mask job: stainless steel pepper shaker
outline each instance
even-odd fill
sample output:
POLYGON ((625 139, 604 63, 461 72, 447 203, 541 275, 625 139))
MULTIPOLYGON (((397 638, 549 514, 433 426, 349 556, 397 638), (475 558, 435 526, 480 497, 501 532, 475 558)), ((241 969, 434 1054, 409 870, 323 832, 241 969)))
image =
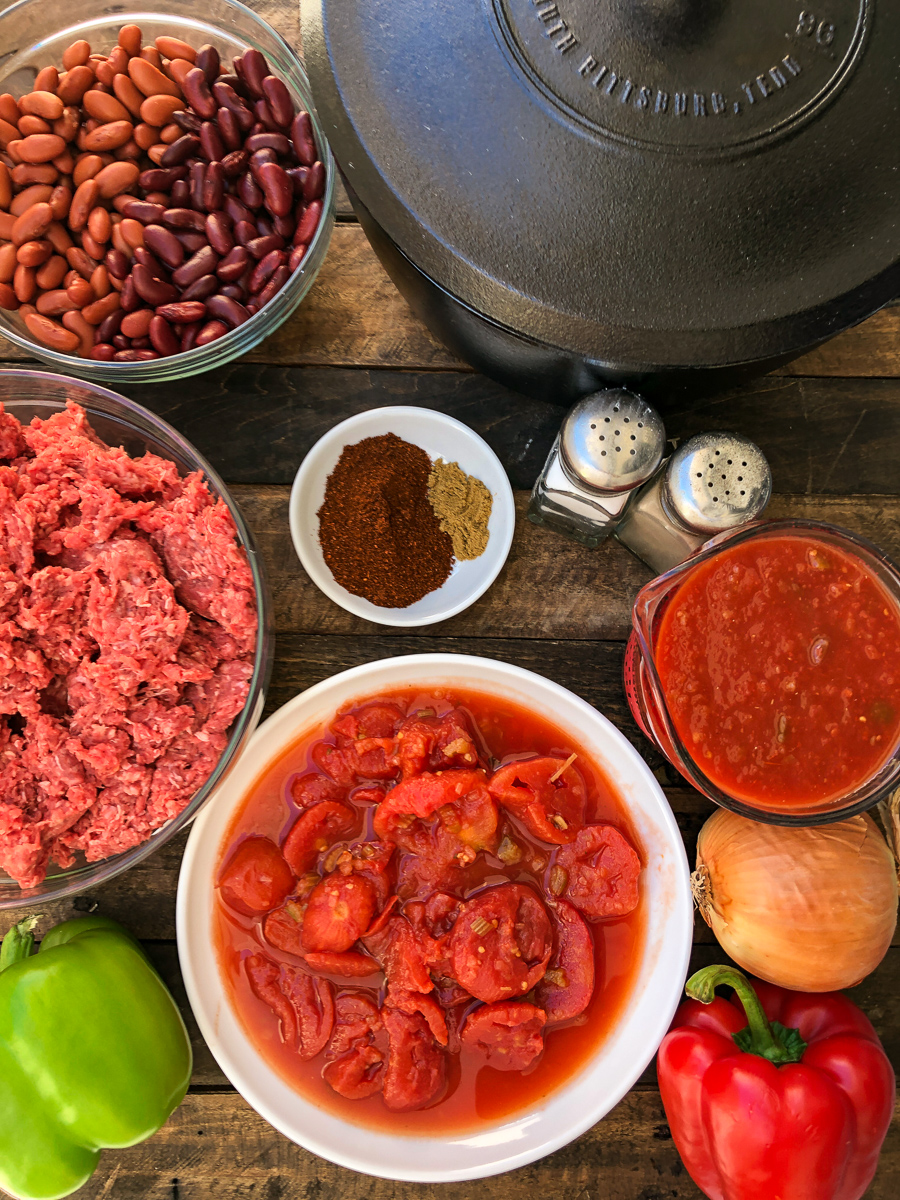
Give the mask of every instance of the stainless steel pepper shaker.
POLYGON ((528 514, 530 521, 548 526, 593 549, 615 530, 637 488, 648 480, 659 467, 665 447, 665 428, 656 410, 639 396, 623 389, 606 389, 580 400, 567 414, 541 474, 533 488, 528 514))
POLYGON ((772 477, 768 462, 757 446, 744 436, 725 432, 704 432, 689 439, 674 452, 665 465, 638 493, 615 532, 618 539, 659 574, 681 563, 714 536, 760 517, 771 496, 772 477))

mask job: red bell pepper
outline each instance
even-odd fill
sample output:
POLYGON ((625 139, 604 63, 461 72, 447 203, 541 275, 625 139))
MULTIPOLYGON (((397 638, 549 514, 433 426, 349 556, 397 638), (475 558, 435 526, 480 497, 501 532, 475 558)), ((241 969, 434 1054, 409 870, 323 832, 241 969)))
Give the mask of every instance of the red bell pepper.
POLYGON ((658 1083, 673 1139, 692 1179, 713 1200, 859 1200, 871 1181, 894 1110, 895 1074, 867 1017, 841 993, 804 994, 746 978, 738 969, 713 965, 696 973, 685 986, 689 999, 681 1004, 658 1053, 658 1083), (714 996, 717 985, 735 988, 732 1000, 714 996))

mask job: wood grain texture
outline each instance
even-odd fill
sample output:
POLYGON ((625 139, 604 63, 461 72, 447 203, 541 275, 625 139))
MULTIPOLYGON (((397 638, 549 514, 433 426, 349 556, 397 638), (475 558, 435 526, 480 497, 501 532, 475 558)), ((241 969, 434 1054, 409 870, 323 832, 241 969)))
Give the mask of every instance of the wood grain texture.
MULTIPOLYGON (((319 365, 420 370, 449 369, 468 371, 472 369, 452 355, 411 311, 374 254, 359 224, 339 220, 335 227, 329 252, 311 292, 291 317, 263 343, 245 357, 244 361, 289 366, 319 365)), ((900 308, 888 308, 792 363, 781 372, 790 376, 885 377, 900 375, 900 308)), ((31 356, 0 337, 0 358, 26 362, 31 356)), ((343 187, 339 188, 338 213, 343 219, 353 215, 343 187)))
MULTIPOLYGON (((371 1200, 471 1200, 474 1195, 509 1200, 702 1200, 702 1193, 692 1183, 678 1157, 658 1094, 651 1089, 632 1091, 607 1117, 571 1144, 535 1164, 486 1180, 429 1187, 374 1179, 330 1165, 280 1136, 234 1094, 190 1095, 160 1132, 143 1145, 120 1151, 106 1151, 96 1175, 79 1194, 85 1200, 105 1200, 109 1197, 138 1196, 160 1200, 371 1200)), ((865 1200, 895 1200, 900 1187, 900 1109, 899 1105, 876 1176, 865 1200)))

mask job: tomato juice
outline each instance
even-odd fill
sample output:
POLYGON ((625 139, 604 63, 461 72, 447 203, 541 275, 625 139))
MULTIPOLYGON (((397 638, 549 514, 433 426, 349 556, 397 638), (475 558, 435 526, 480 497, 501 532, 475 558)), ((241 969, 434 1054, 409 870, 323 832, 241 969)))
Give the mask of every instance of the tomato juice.
MULTIPOLYGON (((537 895, 553 921, 554 950, 548 975, 533 988, 533 979, 547 963, 514 985, 532 989, 511 1005, 493 1005, 531 1011, 530 1000, 544 1002, 549 1022, 543 1031, 543 1051, 523 1069, 499 1070, 459 1037, 471 1014, 493 1008, 464 993, 455 980, 439 979, 433 994, 444 1004, 448 987, 464 995, 444 1009, 449 1031, 445 1081, 431 1101, 412 1111, 391 1111, 380 1092, 357 1099, 338 1094, 322 1074, 329 1069, 329 1046, 304 1059, 284 1037, 284 1026, 250 981, 247 964, 262 956, 282 968, 309 969, 303 958, 272 945, 266 936, 273 914, 240 912, 229 901, 228 886, 220 886, 214 917, 216 951, 228 994, 252 1042, 271 1065, 307 1100, 352 1122, 397 1132, 423 1135, 468 1130, 521 1113, 539 1103, 581 1069, 614 1027, 631 994, 645 930, 642 891, 612 909, 628 913, 605 917, 590 894, 591 868, 580 876, 575 844, 554 845, 532 831, 543 830, 544 814, 514 812, 499 803, 500 823, 491 848, 466 857, 458 874, 443 875, 438 893, 457 897, 462 906, 446 937, 457 937, 467 907, 518 884, 523 895, 537 895), (567 995, 547 981, 562 978, 562 987, 578 988, 559 971, 560 922, 567 912, 591 936, 587 954, 593 958, 593 992, 584 1010, 571 1019, 552 1020, 553 996, 567 995), (561 877, 567 877, 572 904, 558 896, 561 877), (521 862, 511 863, 510 845, 521 852, 521 862)), ((336 715, 366 712, 366 705, 391 704, 408 716, 433 713, 435 721, 457 713, 473 731, 485 775, 493 771, 500 791, 508 780, 498 768, 521 761, 522 772, 546 755, 568 764, 573 754, 583 788, 583 817, 587 831, 614 828, 612 836, 642 852, 629 826, 623 804, 600 765, 558 727, 511 702, 469 689, 411 689, 355 700, 336 715)), ((334 718, 305 734, 263 770, 235 816, 221 847, 219 882, 225 879, 242 845, 262 836, 288 852, 288 834, 304 814, 291 791, 327 763, 338 723, 334 718)), ((321 970, 313 973, 330 981, 338 1007, 346 997, 367 996, 377 1005, 393 1003, 382 972, 350 979, 321 970)), ((394 914, 411 914, 419 901, 434 893, 434 882, 416 874, 415 855, 395 849, 401 863, 394 914)), ((363 826, 353 837, 373 840, 390 825, 388 805, 368 802, 369 788, 357 788, 349 795, 365 794, 359 805, 363 826)), ((319 875, 327 874, 347 834, 320 854, 319 875)), ((556 814, 546 836, 575 837, 574 826, 556 814)), ((453 962, 475 974, 485 960, 458 954, 453 962)), ((492 937, 492 928, 475 912, 472 926, 492 937)), ((372 952, 379 939, 366 936, 354 946, 372 952)), ((298 895, 304 886, 302 877, 296 881, 298 895)), ((453 768, 435 775, 454 776, 453 768)))
POLYGON ((753 538, 722 549, 688 573, 668 601, 655 637, 655 664, 672 722, 685 750, 714 785, 733 798, 765 808, 786 810, 833 802, 852 794, 884 765, 900 741, 900 613, 894 599, 862 559, 824 539, 795 533, 753 538))

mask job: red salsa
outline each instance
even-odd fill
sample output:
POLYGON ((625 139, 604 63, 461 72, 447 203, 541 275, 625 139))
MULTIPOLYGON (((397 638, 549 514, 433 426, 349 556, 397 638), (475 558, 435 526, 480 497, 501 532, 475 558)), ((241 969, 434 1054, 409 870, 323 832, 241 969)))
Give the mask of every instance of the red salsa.
POLYGON ((768 809, 826 804, 844 798, 878 771, 900 740, 900 616, 895 602, 860 558, 812 536, 787 534, 749 540, 720 552, 689 573, 666 607, 656 638, 655 659, 666 702, 680 740, 707 777, 729 796, 768 809))
POLYGON ((511 703, 467 690, 408 691, 358 701, 340 711, 327 727, 302 737, 265 770, 249 792, 222 845, 215 919, 217 951, 231 999, 248 1033, 268 1061, 309 1100, 352 1121, 414 1133, 460 1130, 530 1108, 582 1067, 615 1023, 631 991, 642 940, 641 859, 618 796, 602 770, 561 729, 511 703))

